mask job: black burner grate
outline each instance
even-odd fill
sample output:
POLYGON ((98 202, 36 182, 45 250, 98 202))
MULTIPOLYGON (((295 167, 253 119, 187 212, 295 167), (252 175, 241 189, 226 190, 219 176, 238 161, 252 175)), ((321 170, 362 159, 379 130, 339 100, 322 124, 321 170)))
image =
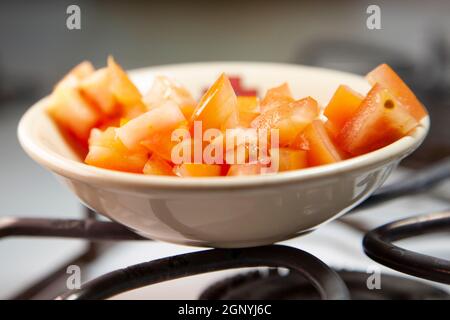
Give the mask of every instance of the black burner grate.
MULTIPOLYGON (((290 273, 286 275, 280 274, 278 269, 269 269, 268 272, 253 271, 227 278, 210 286, 198 297, 203 300, 249 300, 282 299, 319 299, 317 292, 305 279, 297 274, 290 273)), ((369 289, 367 285, 368 274, 363 272, 342 270, 337 272, 346 284, 350 292, 351 299, 364 300, 406 300, 429 299, 450 300, 450 294, 442 290, 418 281, 391 275, 381 274, 381 281, 382 285, 380 289, 369 289)))
MULTIPOLYGON (((383 290, 369 290, 366 285, 367 273, 343 271, 336 272, 311 254, 291 247, 273 245, 264 247, 240 249, 214 249, 180 255, 138 264, 106 274, 83 285, 81 289, 62 294, 58 299, 104 299, 126 291, 165 281, 208 272, 243 267, 272 267, 268 273, 252 272, 229 278, 210 287, 201 295, 200 299, 314 299, 318 298, 329 299, 448 299, 449 295, 440 290, 420 282, 384 274, 383 290), (291 271, 287 276, 280 275, 277 270, 282 267, 287 268, 291 271)), ((450 211, 401 220, 388 224, 369 232, 365 235, 363 243, 366 254, 378 262, 399 271, 419 277, 443 283, 450 284, 450 261, 415 253, 395 246, 390 242, 405 238, 450 229, 450 211)), ((76 238, 89 240, 89 249, 74 261, 85 263, 93 261, 101 251, 98 241, 147 240, 114 222, 97 221, 93 212, 89 211, 86 220, 10 218, 0 218, 0 238, 15 236, 53 237, 76 238)), ((418 171, 409 179, 405 179, 395 184, 379 189, 372 198, 362 204, 359 209, 404 195, 424 191, 450 176, 450 159, 446 159, 436 164, 418 171)), ((50 284, 63 275, 65 269, 61 267, 16 297, 20 299, 28 299, 38 297, 50 284)), ((364 233, 367 231, 356 224, 356 229, 364 233)))

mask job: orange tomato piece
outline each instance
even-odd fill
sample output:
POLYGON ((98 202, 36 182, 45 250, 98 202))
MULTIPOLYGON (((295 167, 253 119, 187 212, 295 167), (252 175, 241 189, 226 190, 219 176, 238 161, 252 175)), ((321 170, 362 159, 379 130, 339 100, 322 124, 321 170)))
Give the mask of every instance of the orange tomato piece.
POLYGON ((138 151, 131 151, 125 147, 117 136, 116 132, 117 128, 111 127, 104 131, 97 129, 92 130, 89 140, 89 151, 85 159, 87 164, 107 169, 129 172, 141 173, 148 159, 148 152, 142 148, 138 151))
POLYGON ((194 110, 191 118, 191 122, 196 121, 201 121, 202 123, 203 130, 214 128, 223 130, 224 129, 237 127, 239 123, 239 115, 236 95, 227 76, 223 73, 203 96, 194 110))
POLYGON ((377 83, 384 87, 388 89, 392 94, 402 105, 405 109, 409 111, 412 116, 418 121, 427 115, 427 111, 421 102, 417 98, 411 90, 401 78, 386 64, 381 64, 372 71, 368 73, 366 77, 370 84, 374 85, 377 83))
POLYGON ((85 78, 94 72, 95 70, 92 64, 88 61, 83 61, 72 69, 69 72, 66 76, 56 84, 55 89, 58 88, 77 85, 79 81, 85 78))
POLYGON ((272 108, 279 107, 279 106, 293 102, 295 100, 292 96, 288 83, 284 83, 279 86, 269 89, 261 102, 261 111, 266 111, 272 108))
POLYGON ((387 145, 399 139, 407 134, 418 125, 416 118, 400 103, 390 91, 377 83, 370 91, 355 115, 344 127, 339 134, 338 141, 343 149, 352 155, 358 155, 369 152, 387 145))
POLYGON ((315 166, 333 163, 343 160, 343 154, 330 138, 328 134, 322 121, 318 120, 314 120, 304 131, 303 134, 304 138, 307 142, 308 146, 307 155, 307 161, 309 166, 315 166))
POLYGON ((260 105, 259 98, 255 96, 238 96, 237 99, 237 104, 239 112, 259 113, 260 111, 260 105))
POLYGON ((100 116, 98 112, 90 106, 80 94, 77 88, 61 86, 53 92, 53 94, 49 97, 47 111, 54 120, 62 129, 67 131, 79 140, 86 143, 90 133, 91 129, 95 127, 100 121, 100 116))
POLYGON ((157 154, 152 154, 152 155, 149 159, 145 164, 143 169, 143 173, 149 175, 165 175, 172 176, 174 175, 172 165, 171 165, 166 161, 162 158, 156 155, 157 154))
POLYGON ((237 99, 239 114, 239 127, 246 128, 250 127, 251 123, 260 113, 260 108, 259 99, 254 96, 238 96, 237 99))
POLYGON ((221 165, 213 164, 186 163, 175 166, 173 170, 176 175, 182 177, 206 177, 219 176, 221 175, 222 167, 221 165))
POLYGON ((143 100, 147 107, 151 109, 159 107, 167 101, 171 101, 178 105, 178 106, 187 120, 188 118, 189 120, 196 105, 196 102, 190 93, 183 87, 179 84, 173 80, 167 77, 163 76, 159 76, 155 78, 152 86, 148 92, 144 95, 143 100))
POLYGON ((142 96, 137 88, 129 78, 125 71, 116 63, 112 56, 108 56, 107 66, 110 76, 110 89, 115 98, 118 102, 123 108, 123 116, 131 119, 145 112, 147 109, 142 101, 142 96))
POLYGON ((227 171, 227 176, 240 176, 257 175, 261 174, 261 171, 265 166, 259 163, 248 163, 244 164, 234 164, 230 166, 228 172, 227 171))
POLYGON ((272 167, 278 172, 294 170, 305 168, 308 166, 307 156, 307 152, 303 150, 299 150, 287 148, 271 148, 270 153, 272 163, 271 167, 272 167))
POLYGON ((119 114, 121 110, 113 93, 111 89, 111 77, 110 70, 106 68, 103 68, 96 71, 84 79, 80 83, 80 89, 83 95, 89 100, 93 102, 99 109, 103 113, 108 116, 113 116, 119 114))
POLYGON ((294 141, 296 137, 311 121, 319 116, 319 108, 317 103, 311 96, 306 98, 272 108, 264 112, 252 121, 251 125, 253 128, 266 129, 268 130, 273 129, 279 129, 279 146, 288 146, 294 141))
POLYGON ((324 115, 328 118, 328 123, 326 126, 330 133, 335 137, 340 130, 349 119, 354 115, 364 98, 364 97, 347 86, 341 84, 337 89, 324 111, 324 115))
POLYGON ((157 150, 161 146, 160 143, 166 141, 170 141, 170 137, 173 131, 182 125, 186 123, 185 119, 179 108, 175 104, 170 102, 166 102, 167 105, 159 108, 153 109, 129 121, 121 127, 117 129, 117 134, 127 148, 132 150, 140 147, 142 141, 150 141, 148 146, 153 150, 157 150), (166 136, 166 140, 162 138, 166 136))

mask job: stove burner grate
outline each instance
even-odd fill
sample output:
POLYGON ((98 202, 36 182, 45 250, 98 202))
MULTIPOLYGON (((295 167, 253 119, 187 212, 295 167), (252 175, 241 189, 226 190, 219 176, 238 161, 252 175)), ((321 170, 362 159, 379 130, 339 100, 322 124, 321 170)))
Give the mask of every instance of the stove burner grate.
POLYGON ((418 253, 395 246, 392 242, 402 239, 439 231, 450 231, 450 211, 448 212, 436 213, 409 218, 389 223, 373 230, 366 234, 363 240, 364 251, 370 258, 395 270, 426 279, 443 283, 450 284, 450 261, 418 253))
POLYGON ((105 299, 124 292, 160 282, 203 273, 241 267, 255 267, 259 266, 284 267, 302 275, 322 299, 349 299, 348 288, 337 274, 320 260, 308 253, 291 247, 276 245, 241 249, 215 249, 185 254, 156 260, 135 265, 108 273, 85 284, 81 289, 72 291, 58 298, 61 299, 105 299))
MULTIPOLYGON (((289 300, 300 299, 304 300, 313 299, 318 299, 319 297, 314 289, 304 278, 297 274, 290 273, 286 275, 280 274, 278 269, 269 269, 267 272, 253 271, 236 275, 215 283, 209 287, 200 295, 199 299, 206 300, 245 300, 284 299, 289 300)), ((367 281, 369 274, 363 272, 342 270, 337 272, 346 284, 350 292, 351 299, 364 300, 406 300, 429 299, 450 300, 450 294, 442 290, 418 281, 392 275, 382 274, 380 281, 382 285, 380 289, 368 289, 367 285, 367 281)))

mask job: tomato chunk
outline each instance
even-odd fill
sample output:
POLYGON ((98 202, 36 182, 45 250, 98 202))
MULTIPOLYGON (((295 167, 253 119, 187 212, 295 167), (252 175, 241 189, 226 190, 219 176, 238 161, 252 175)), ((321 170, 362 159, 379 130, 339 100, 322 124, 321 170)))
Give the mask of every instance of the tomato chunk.
POLYGON ((260 103, 258 98, 254 96, 238 96, 237 101, 239 113, 239 126, 243 128, 248 128, 253 120, 260 114, 260 103))
POLYGON ((264 111, 281 106, 282 105, 290 103, 295 101, 292 95, 288 83, 284 83, 279 86, 269 89, 261 102, 261 110, 264 111))
POLYGON ((69 72, 66 76, 56 84, 55 89, 68 86, 76 86, 79 82, 81 80, 85 78, 94 72, 94 68, 92 64, 88 61, 83 61, 72 69, 69 72))
POLYGON ((419 121, 425 116, 427 115, 427 111, 421 102, 417 98, 411 90, 395 72, 386 64, 382 64, 376 68, 368 73, 366 77, 370 84, 374 85, 377 83, 386 88, 390 91, 393 95, 402 105, 405 109, 409 111, 414 118, 419 121))
POLYGON ((279 146, 288 146, 293 142, 295 138, 311 121, 319 116, 319 108, 317 102, 310 97, 306 98, 272 108, 264 112, 252 121, 251 125, 253 128, 266 129, 268 130, 273 129, 279 129, 279 146))
POLYGON ((309 166, 315 166, 334 163, 343 160, 343 154, 333 142, 330 138, 328 134, 322 121, 318 120, 314 120, 305 130, 303 133, 304 139, 308 142, 307 159, 309 166))
POLYGON ((303 150, 299 150, 287 148, 272 148, 270 151, 271 159, 272 163, 271 167, 274 167, 276 171, 280 172, 294 170, 304 168, 308 166, 307 157, 307 152, 303 150))
POLYGON ((143 98, 144 103, 146 104, 149 109, 159 107, 168 101, 172 101, 179 107, 186 119, 190 119, 191 116, 196 105, 196 102, 190 93, 183 87, 179 84, 173 80, 167 77, 163 76, 159 76, 155 78, 152 86, 143 98))
POLYGON ((158 156, 154 153, 145 164, 144 168, 143 169, 143 173, 149 175, 167 175, 172 176, 174 175, 172 166, 166 161, 162 158, 158 156))
POLYGON ((61 86, 55 90, 51 96, 49 97, 47 111, 49 114, 62 129, 67 131, 82 142, 86 143, 90 133, 90 130, 97 125, 100 120, 100 116, 98 112, 88 104, 86 100, 81 96, 77 88, 61 86))
POLYGON ((175 166, 173 171, 177 176, 184 177, 204 177, 219 176, 221 175, 222 167, 221 165, 211 164, 184 163, 183 164, 175 166))
POLYGON ((239 114, 236 95, 227 76, 223 73, 203 96, 193 112, 191 119, 191 122, 196 121, 202 121, 203 131, 211 128, 224 129, 237 127, 239 123, 239 114))
POLYGON ((117 129, 117 134, 127 148, 131 150, 140 147, 143 140, 151 141, 149 146, 156 151, 160 145, 160 141, 170 141, 170 137, 173 131, 180 126, 186 123, 185 119, 179 108, 175 104, 167 101, 165 106, 151 110, 129 121, 121 127, 117 129), (162 137, 169 138, 163 140, 162 137))
POLYGON ((338 137, 338 141, 343 149, 352 155, 358 155, 369 152, 387 145, 393 142, 407 134, 419 124, 416 119, 390 91, 377 83, 370 91, 355 115, 344 127, 338 137))
POLYGON ((130 119, 135 117, 141 114, 147 110, 142 100, 142 96, 137 88, 129 78, 125 71, 119 66, 111 56, 108 56, 107 67, 109 71, 111 80, 111 86, 110 88, 112 93, 124 110, 123 116, 130 119))
POLYGON ((103 68, 96 71, 81 81, 80 85, 80 89, 84 96, 97 106, 101 112, 108 116, 113 116, 119 114, 120 110, 120 106, 117 105, 117 101, 111 89, 111 77, 109 69, 103 68))
POLYGON ((111 127, 104 131, 100 131, 99 129, 93 129, 89 141, 89 151, 86 157, 85 161, 87 164, 107 169, 137 173, 141 173, 148 158, 148 152, 142 148, 138 151, 131 151, 125 147, 117 136, 116 132, 116 128, 111 127))
POLYGON ((324 115, 327 117, 328 121, 326 125, 327 128, 335 137, 341 129, 348 120, 354 115, 364 98, 364 97, 347 86, 341 84, 337 89, 324 111, 324 115))
POLYGON ((265 166, 259 163, 248 163, 246 164, 237 164, 231 165, 227 173, 227 176, 240 176, 257 175, 261 174, 261 171, 265 166))

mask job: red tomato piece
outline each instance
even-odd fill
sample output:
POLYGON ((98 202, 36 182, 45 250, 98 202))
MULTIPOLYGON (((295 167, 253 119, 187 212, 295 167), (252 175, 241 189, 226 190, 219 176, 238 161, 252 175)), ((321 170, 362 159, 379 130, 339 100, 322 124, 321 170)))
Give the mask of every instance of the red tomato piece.
POLYGON ((343 156, 342 153, 330 138, 328 134, 322 121, 318 120, 315 120, 304 130, 303 135, 308 144, 307 156, 308 164, 311 166, 315 166, 333 163, 343 160, 343 156))
POLYGON ((381 64, 372 71, 368 73, 366 77, 371 85, 375 85, 377 83, 386 88, 391 92, 395 99, 399 101, 405 109, 409 111, 414 118, 418 121, 427 115, 427 111, 421 102, 417 98, 411 90, 395 72, 386 64, 381 64))
POLYGON ((156 155, 157 154, 152 154, 152 155, 146 163, 143 169, 143 173, 149 175, 165 175, 172 176, 174 175, 172 165, 171 165, 166 161, 162 158, 156 155))
POLYGON ((343 149, 352 155, 360 155, 383 147, 393 142, 406 135, 419 124, 417 120, 390 91, 377 83, 371 90, 352 119, 345 124, 338 137, 338 142, 343 149))
POLYGON ((201 121, 202 123, 203 131, 212 128, 221 129, 234 128, 239 125, 239 114, 236 95, 232 87, 228 78, 225 74, 222 74, 208 90, 201 99, 199 103, 194 110, 191 118, 191 122, 196 121, 201 121))
POLYGON ((349 119, 354 115, 364 98, 364 97, 347 86, 341 84, 337 89, 324 111, 324 115, 328 118, 328 124, 325 125, 334 138, 340 130, 349 119))
POLYGON ((265 111, 276 107, 296 101, 292 96, 291 91, 287 83, 283 83, 282 85, 269 89, 261 102, 261 111, 265 111))
POLYGON ((279 146, 288 146, 294 141, 296 137, 311 121, 319 116, 319 108, 317 102, 310 97, 306 98, 272 108, 264 112, 252 121, 251 125, 253 128, 266 129, 268 130, 273 129, 279 129, 279 146))
POLYGON ((100 131, 99 129, 93 129, 89 141, 89 151, 85 159, 87 164, 107 169, 137 173, 141 173, 148 159, 148 153, 143 147, 138 151, 131 151, 125 147, 117 136, 116 132, 116 128, 111 127, 104 131, 100 131))

